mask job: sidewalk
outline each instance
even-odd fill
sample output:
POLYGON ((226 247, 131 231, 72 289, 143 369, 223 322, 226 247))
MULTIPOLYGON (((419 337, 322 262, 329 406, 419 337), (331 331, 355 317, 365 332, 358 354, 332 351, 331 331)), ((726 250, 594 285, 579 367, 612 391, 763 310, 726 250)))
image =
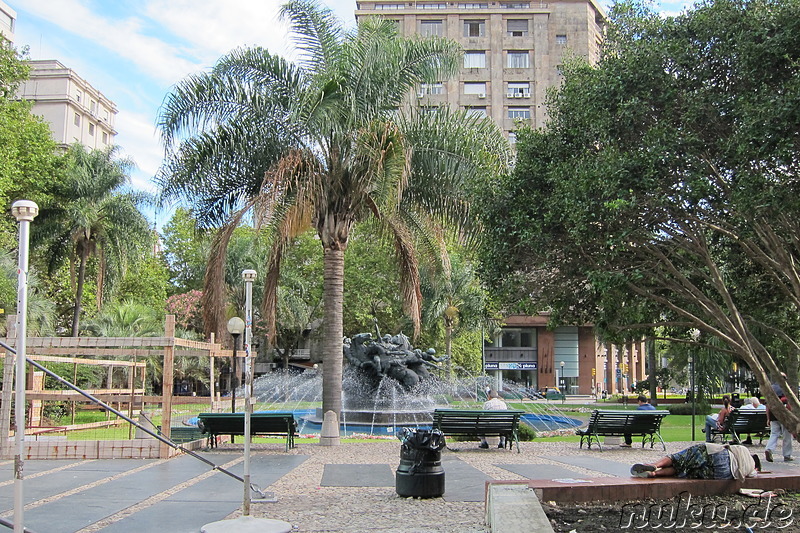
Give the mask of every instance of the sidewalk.
MULTIPOLYGON (((302 443, 286 454, 282 443, 254 445, 251 466, 251 481, 275 494, 278 503, 253 503, 251 515, 287 521, 298 531, 355 532, 361 531, 474 533, 484 531, 486 481, 538 480, 528 484, 544 499, 598 497, 618 499, 625 494, 645 498, 644 488, 665 485, 630 478, 628 471, 633 462, 650 462, 664 455, 662 449, 634 449, 580 450, 577 443, 521 443, 522 453, 496 449, 480 450, 475 442, 452 442, 457 451, 444 450, 442 458, 447 488, 443 497, 426 500, 398 497, 394 488, 394 473, 399 462, 400 443, 396 440, 371 440, 325 448, 313 443, 302 443)), ((241 514, 242 484, 187 455, 168 460, 29 461, 25 462, 25 526, 38 533, 104 532, 139 533, 144 531, 197 532, 202 525, 241 514)), ((0 514, 9 520, 13 514, 13 465, 8 461, 0 463, 0 514)), ((202 455, 240 475, 242 471, 242 446, 236 443, 202 455)), ((767 464, 776 475, 789 476, 778 481, 786 488, 800 487, 800 464, 777 462, 767 464)), ((667 443, 667 454, 683 449, 690 443, 667 443)), ((694 486, 726 482, 692 482, 694 486)), ((752 450, 763 454, 763 447, 753 446, 752 450)), ((756 478, 751 486, 762 488, 759 484, 756 478)))

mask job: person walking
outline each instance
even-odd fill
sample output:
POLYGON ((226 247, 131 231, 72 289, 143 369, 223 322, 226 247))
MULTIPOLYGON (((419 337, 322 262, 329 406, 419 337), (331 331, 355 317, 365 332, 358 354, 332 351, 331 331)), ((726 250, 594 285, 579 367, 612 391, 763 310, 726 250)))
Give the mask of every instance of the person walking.
MULTIPOLYGON (((487 394, 488 400, 483 405, 483 410, 507 410, 508 408, 506 403, 499 395, 496 390, 491 389, 487 394)), ((478 446, 483 449, 488 449, 489 445, 485 436, 481 436, 481 444, 478 446)), ((500 442, 497 448, 505 448, 506 437, 502 435, 500 437, 500 442)))
MULTIPOLYGON (((767 405, 767 419, 770 425, 770 436, 765 449, 765 457, 768 462, 773 462, 773 454, 777 446, 777 442, 779 438, 783 437, 782 449, 785 462, 793 461, 792 452, 792 442, 793 438, 791 432, 778 421, 770 411, 767 405)), ((784 395, 780 395, 780 399, 785 408, 789 409, 788 400, 784 395)))
MULTIPOLYGON (((643 395, 639 395, 637 399, 638 405, 636 410, 656 410, 656 408, 651 404, 649 399, 643 395)), ((624 443, 619 446, 621 447, 630 448, 632 445, 632 434, 625 433, 624 436, 624 443)))

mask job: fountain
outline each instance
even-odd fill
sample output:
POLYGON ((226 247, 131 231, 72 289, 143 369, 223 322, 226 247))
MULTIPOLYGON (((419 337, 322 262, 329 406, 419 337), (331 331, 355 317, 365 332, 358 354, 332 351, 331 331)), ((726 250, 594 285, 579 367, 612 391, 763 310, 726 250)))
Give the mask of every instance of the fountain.
MULTIPOLYGON (((370 334, 365 333, 346 340, 343 349, 348 364, 343 371, 343 409, 340 422, 342 434, 395 435, 404 427, 425 427, 431 424, 433 409, 438 408, 481 408, 483 400, 478 398, 478 390, 485 388, 485 376, 463 376, 449 380, 439 379, 435 374, 444 358, 437 358, 433 350, 423 351, 412 347, 404 335, 378 337, 375 341, 370 334)), ((303 373, 275 372, 257 378, 254 382, 254 395, 257 410, 292 410, 298 420, 298 432, 302 434, 319 433, 322 421, 321 403, 322 373, 310 368, 303 373)), ((538 431, 545 431, 575 427, 579 422, 563 414, 558 407, 547 402, 526 402, 513 405, 527 411, 522 420, 538 431)))

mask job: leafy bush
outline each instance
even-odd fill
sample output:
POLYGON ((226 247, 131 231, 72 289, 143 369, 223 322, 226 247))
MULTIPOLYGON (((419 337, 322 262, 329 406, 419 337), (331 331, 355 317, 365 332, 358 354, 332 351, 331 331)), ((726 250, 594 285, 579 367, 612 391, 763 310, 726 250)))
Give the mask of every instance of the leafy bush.
POLYGON ((524 423, 520 423, 518 432, 519 440, 522 441, 531 441, 536 438, 536 434, 535 430, 531 427, 524 423))
MULTIPOLYGON (((692 402, 688 403, 667 405, 665 409, 669 410, 670 414, 679 415, 692 415, 692 402)), ((711 413, 712 409, 709 403, 705 402, 697 402, 695 409, 695 413, 698 415, 706 415, 711 413)))

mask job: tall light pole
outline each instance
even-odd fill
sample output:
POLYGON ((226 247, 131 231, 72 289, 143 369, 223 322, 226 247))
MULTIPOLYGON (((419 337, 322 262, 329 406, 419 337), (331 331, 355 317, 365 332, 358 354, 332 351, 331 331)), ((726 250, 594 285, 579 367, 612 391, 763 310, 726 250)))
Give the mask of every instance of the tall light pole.
POLYGON ((237 361, 237 349, 238 339, 245 329, 245 323, 240 317, 232 317, 227 324, 227 329, 233 339, 233 344, 231 368, 231 394, 232 398, 231 403, 231 413, 236 412, 236 388, 238 384, 237 361))
POLYGON ((250 491, 250 452, 251 436, 250 432, 252 409, 252 404, 253 368, 251 347, 252 339, 252 286, 256 276, 256 270, 246 269, 241 272, 245 283, 245 335, 244 339, 245 361, 245 383, 244 446, 244 472, 243 476, 244 482, 243 515, 249 517, 251 500, 250 491))
POLYGON ((565 401, 565 389, 564 372, 565 362, 561 360, 560 365, 560 380, 559 386, 562 397, 562 405, 565 401))
POLYGON ((695 374, 693 356, 689 355, 688 360, 689 365, 690 369, 690 384, 692 395, 692 441, 696 440, 695 439, 695 427, 696 405, 695 380, 694 376, 695 374))
POLYGON ((20 533, 24 531, 23 459, 24 455, 25 415, 26 400, 25 395, 26 346, 27 342, 27 301, 28 279, 29 241, 30 224, 38 213, 38 207, 35 202, 27 200, 20 200, 13 203, 11 212, 19 224, 18 288, 17 299, 17 333, 15 377, 15 436, 14 481, 14 533, 20 533))

